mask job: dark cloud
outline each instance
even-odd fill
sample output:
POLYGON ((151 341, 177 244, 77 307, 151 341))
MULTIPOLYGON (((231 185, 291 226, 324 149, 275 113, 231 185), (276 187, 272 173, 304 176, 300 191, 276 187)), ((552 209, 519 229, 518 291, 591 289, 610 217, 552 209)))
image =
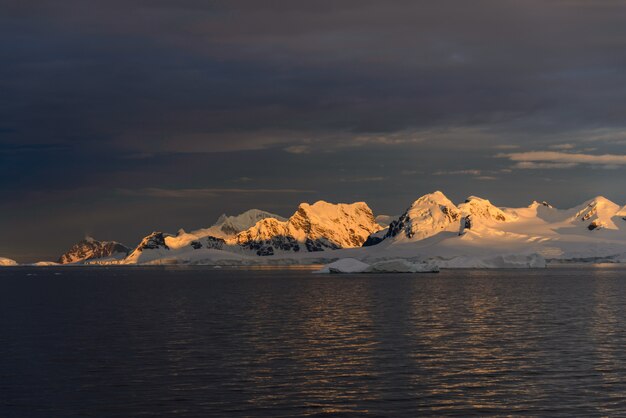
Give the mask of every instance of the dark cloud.
POLYGON ((47 235, 37 255, 59 252, 59 233, 65 246, 86 230, 135 242, 148 228, 204 227, 224 210, 235 212, 255 205, 287 215, 300 200, 367 200, 379 211, 397 213, 419 194, 441 188, 457 199, 481 193, 500 204, 521 204, 532 198, 544 198, 568 205, 601 192, 626 202, 626 195, 614 181, 616 170, 596 170, 595 156, 611 155, 620 160, 626 135, 623 116, 626 112, 626 26, 622 24, 626 5, 621 1, 554 0, 550 1, 330 1, 68 0, 0 1, 0 187, 8 199, 0 203, 3 256, 25 257, 33 233, 32 218, 47 235), (216 195, 208 190, 240 189, 244 178, 246 189, 303 191, 299 193, 216 195), (133 193, 119 194, 118 190, 161 190, 160 196, 133 193), (166 191, 184 191, 189 198, 167 199, 166 191))

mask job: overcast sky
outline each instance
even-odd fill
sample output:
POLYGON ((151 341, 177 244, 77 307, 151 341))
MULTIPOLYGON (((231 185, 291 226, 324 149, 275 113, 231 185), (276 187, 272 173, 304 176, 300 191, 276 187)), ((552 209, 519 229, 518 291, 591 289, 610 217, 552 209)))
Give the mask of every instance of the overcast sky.
POLYGON ((626 203, 626 35, 626 2, 617 0, 471 1, 330 1, 87 0, 0 0, 0 255, 26 261, 55 258, 86 234, 133 245, 153 230, 175 231, 210 226, 221 213, 235 214, 254 207, 289 216, 301 201, 367 202, 376 213, 398 214, 421 195, 439 189, 457 203, 470 195, 485 197, 500 206, 526 206, 533 200, 547 200, 559 207, 569 207, 600 194, 622 204, 626 203))

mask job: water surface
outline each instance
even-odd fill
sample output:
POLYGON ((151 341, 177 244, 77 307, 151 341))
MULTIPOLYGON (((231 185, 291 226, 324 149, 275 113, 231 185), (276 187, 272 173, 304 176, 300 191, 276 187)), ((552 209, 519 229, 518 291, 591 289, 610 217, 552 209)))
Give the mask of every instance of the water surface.
POLYGON ((614 268, 560 268, 544 270, 447 270, 438 274, 321 276, 300 270, 249 270, 198 268, 7 268, 0 270, 0 417, 271 416, 321 416, 528 415, 594 416, 626 414, 626 269, 614 268))

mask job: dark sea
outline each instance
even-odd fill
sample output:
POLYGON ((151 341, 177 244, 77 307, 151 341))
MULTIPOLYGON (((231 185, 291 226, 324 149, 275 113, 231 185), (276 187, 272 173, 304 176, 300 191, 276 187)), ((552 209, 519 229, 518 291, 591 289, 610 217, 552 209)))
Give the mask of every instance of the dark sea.
POLYGON ((626 416, 626 269, 613 266, 564 267, 541 270, 447 270, 438 274, 356 275, 314 275, 308 270, 250 270, 202 267, 176 268, 0 268, 0 417, 224 417, 373 416, 398 417, 467 415, 596 416, 626 416))

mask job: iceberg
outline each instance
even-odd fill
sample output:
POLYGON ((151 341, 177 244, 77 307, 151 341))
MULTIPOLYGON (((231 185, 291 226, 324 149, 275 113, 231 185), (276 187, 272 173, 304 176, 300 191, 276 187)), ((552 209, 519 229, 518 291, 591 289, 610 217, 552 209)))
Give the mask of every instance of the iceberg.
POLYGON ((313 273, 325 274, 342 273, 362 273, 366 271, 366 269, 370 267, 369 264, 360 261, 353 258, 345 258, 336 261, 332 263, 328 264, 321 269, 313 273))

